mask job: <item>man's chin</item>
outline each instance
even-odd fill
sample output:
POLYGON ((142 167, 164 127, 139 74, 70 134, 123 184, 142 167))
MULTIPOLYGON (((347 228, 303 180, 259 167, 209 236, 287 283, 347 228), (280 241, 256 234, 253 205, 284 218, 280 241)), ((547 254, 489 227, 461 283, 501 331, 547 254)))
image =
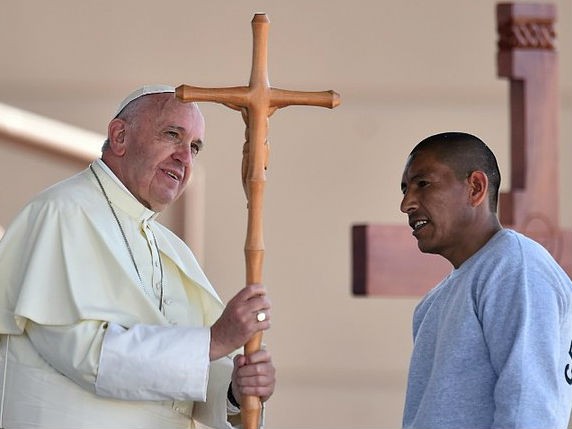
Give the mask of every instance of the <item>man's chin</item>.
POLYGON ((436 254, 438 253, 436 249, 428 243, 423 241, 424 240, 418 240, 418 246, 419 250, 423 253, 432 254, 436 254))
POLYGON ((159 213, 157 212, 161 212, 164 210, 174 202, 178 197, 179 196, 171 198, 153 201, 149 208, 153 211, 159 213))
POLYGON ((169 189, 165 190, 156 196, 156 198, 152 201, 150 209, 156 212, 159 212, 164 210, 176 201, 182 194, 184 187, 179 189, 169 189))

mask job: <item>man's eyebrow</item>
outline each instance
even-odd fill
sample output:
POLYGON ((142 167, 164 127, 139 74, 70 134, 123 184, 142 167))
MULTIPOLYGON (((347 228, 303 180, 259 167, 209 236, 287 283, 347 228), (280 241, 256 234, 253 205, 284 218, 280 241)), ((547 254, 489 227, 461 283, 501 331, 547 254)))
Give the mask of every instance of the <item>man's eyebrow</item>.
MULTIPOLYGON (((167 129, 175 130, 179 132, 184 134, 186 132, 186 128, 181 126, 173 125, 169 125, 168 124, 167 129)), ((196 144, 200 150, 203 148, 204 144, 203 140, 199 138, 200 139, 193 140, 192 143, 196 144)))
MULTIPOLYGON (((426 173, 423 171, 421 171, 415 174, 407 180, 408 183, 412 183, 426 176, 426 173)), ((402 191, 407 188, 407 183, 404 181, 402 181, 401 184, 401 189, 402 191)))
POLYGON ((166 125, 165 127, 166 129, 175 130, 179 132, 185 133, 186 132, 186 128, 182 126, 174 125, 166 125))

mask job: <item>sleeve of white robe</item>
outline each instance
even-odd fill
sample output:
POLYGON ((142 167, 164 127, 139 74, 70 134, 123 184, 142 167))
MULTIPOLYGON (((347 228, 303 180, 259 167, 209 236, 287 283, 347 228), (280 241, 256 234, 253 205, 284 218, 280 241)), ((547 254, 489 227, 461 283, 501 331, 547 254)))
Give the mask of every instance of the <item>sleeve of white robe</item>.
POLYGON ((49 326, 39 325, 29 321, 26 330, 34 346, 45 360, 57 370, 84 388, 102 396, 128 400, 182 400, 205 401, 208 381, 210 333, 209 328, 169 327, 149 325, 136 325, 128 330, 116 324, 98 321, 84 321, 71 326, 49 326))

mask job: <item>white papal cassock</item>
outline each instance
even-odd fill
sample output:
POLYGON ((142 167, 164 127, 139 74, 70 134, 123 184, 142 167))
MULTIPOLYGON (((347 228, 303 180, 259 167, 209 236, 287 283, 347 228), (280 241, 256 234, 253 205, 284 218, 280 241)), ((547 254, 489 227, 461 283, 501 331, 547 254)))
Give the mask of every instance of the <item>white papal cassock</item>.
POLYGON ((156 214, 139 203, 101 161, 97 159, 88 169, 44 191, 21 211, 0 241, 0 309, 2 406, 1 417, 4 428, 188 428, 201 427, 228 428, 227 412, 234 412, 225 398, 233 365, 229 357, 209 363, 210 327, 222 313, 223 305, 189 249, 179 238, 155 220, 156 214), (97 175, 116 214, 116 219, 97 181, 97 175))

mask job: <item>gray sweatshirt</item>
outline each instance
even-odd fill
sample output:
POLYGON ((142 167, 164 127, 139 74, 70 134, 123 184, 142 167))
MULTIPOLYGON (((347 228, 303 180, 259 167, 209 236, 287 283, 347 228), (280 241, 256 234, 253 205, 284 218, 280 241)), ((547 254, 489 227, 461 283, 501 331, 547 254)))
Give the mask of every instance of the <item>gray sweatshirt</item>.
POLYGON ((403 428, 434 429, 468 429, 491 428, 546 429, 567 428, 572 403, 572 281, 541 245, 515 231, 502 229, 489 242, 427 294, 416 308, 413 320, 414 348, 411 359, 403 423, 403 428))

